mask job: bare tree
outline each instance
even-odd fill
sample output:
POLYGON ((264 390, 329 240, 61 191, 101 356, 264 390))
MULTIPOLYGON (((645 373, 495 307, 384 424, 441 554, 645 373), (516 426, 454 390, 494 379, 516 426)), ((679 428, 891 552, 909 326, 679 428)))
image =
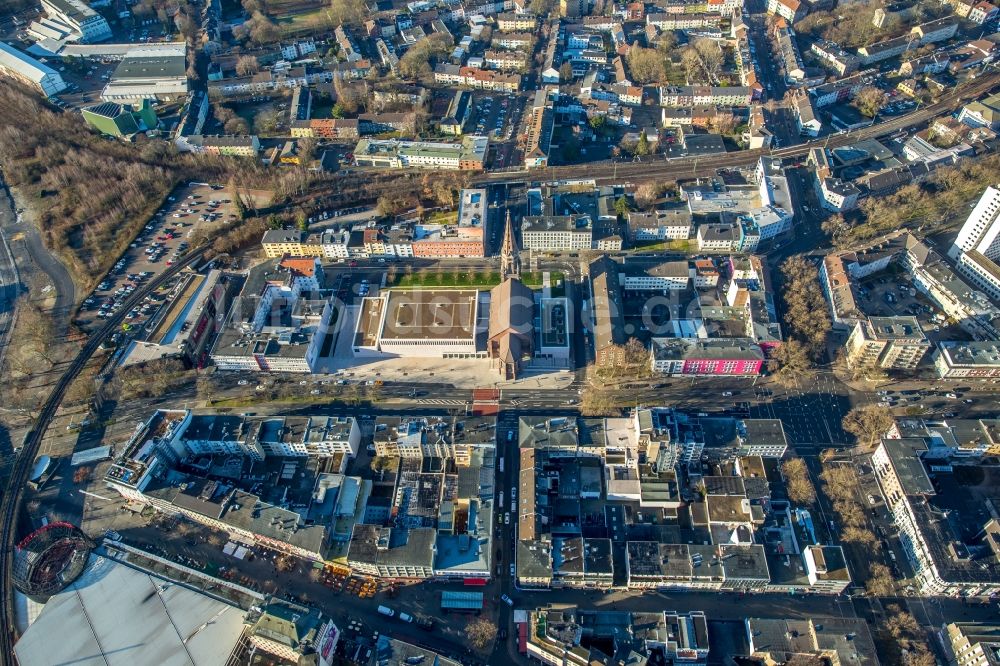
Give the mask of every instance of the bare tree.
POLYGON ((815 487, 810 478, 808 468, 804 460, 800 458, 794 458, 784 462, 781 467, 781 471, 786 481, 789 499, 798 504, 813 504, 816 499, 816 492, 815 487))
POLYGON ((248 55, 243 55, 238 58, 235 69, 238 75, 242 76, 246 76, 258 73, 260 70, 260 66, 256 56, 248 55))
POLYGON ((484 617, 479 617, 469 622, 466 627, 465 634, 473 648, 477 650, 483 650, 490 646, 496 638, 498 629, 495 623, 484 617))
POLYGON ((865 404, 853 408, 843 417, 842 426, 845 431, 856 436, 860 442, 869 447, 873 447, 877 442, 894 425, 894 418, 890 410, 885 406, 873 404, 865 404))

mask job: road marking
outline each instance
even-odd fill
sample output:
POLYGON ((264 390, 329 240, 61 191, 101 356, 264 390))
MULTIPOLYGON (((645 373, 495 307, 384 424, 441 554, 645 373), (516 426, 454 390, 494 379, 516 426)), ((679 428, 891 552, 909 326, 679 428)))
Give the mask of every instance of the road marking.
POLYGON ((78 490, 80 494, 92 497, 106 501, 117 501, 117 498, 111 498, 105 497, 83 490, 78 490))

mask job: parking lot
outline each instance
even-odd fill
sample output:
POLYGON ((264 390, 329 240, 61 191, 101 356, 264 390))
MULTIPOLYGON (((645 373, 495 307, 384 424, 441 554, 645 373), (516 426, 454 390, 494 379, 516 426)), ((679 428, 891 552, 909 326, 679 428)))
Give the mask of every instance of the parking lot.
POLYGON ((933 341, 938 339, 959 340, 968 339, 968 335, 957 325, 951 325, 940 311, 914 287, 908 276, 902 273, 892 275, 881 273, 860 282, 858 292, 861 309, 870 316, 915 316, 926 336, 933 341))
MULTIPOLYGON (((131 294, 142 284, 154 278, 183 257, 190 247, 192 237, 197 229, 208 232, 236 216, 228 193, 222 187, 191 183, 177 188, 134 240, 130 247, 95 290, 82 304, 80 319, 84 325, 101 320, 118 311, 131 294)), ((143 323, 154 314, 159 305, 154 298, 130 312, 125 325, 126 330, 143 323)))
POLYGON ((475 104, 469 122, 469 133, 489 136, 491 140, 506 141, 511 139, 514 131, 514 121, 518 117, 517 108, 520 98, 493 93, 492 95, 486 94, 474 94, 474 100, 475 104))

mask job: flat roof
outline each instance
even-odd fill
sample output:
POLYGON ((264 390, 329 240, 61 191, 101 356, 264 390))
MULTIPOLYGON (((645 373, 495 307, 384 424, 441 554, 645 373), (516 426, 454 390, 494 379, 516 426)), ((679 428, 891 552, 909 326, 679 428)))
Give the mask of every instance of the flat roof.
POLYGON ((132 51, 127 54, 115 70, 111 80, 116 81, 135 79, 164 78, 179 78, 185 76, 186 68, 186 59, 184 55, 178 54, 170 54, 166 55, 154 52, 132 51))
POLYGON ((51 598, 14 647, 18 662, 24 664, 74 664, 78 666, 131 666, 138 663, 173 665, 188 664, 211 666, 226 663, 243 631, 244 610, 186 586, 105 557, 92 555, 87 569, 74 583, 51 598))
POLYGON ((388 340, 407 339, 433 339, 440 340, 475 337, 478 292, 474 290, 415 290, 394 290, 389 293, 385 307, 386 313, 380 337, 388 340))

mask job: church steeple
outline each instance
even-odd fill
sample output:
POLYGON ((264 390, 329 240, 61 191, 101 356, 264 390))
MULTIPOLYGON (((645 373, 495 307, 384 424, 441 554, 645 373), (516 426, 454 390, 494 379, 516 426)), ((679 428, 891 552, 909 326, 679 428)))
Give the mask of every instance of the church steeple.
POLYGON ((514 233, 513 226, 509 209, 506 218, 504 234, 500 253, 501 267, 501 278, 505 280, 510 277, 519 277, 521 267, 519 250, 514 233))

